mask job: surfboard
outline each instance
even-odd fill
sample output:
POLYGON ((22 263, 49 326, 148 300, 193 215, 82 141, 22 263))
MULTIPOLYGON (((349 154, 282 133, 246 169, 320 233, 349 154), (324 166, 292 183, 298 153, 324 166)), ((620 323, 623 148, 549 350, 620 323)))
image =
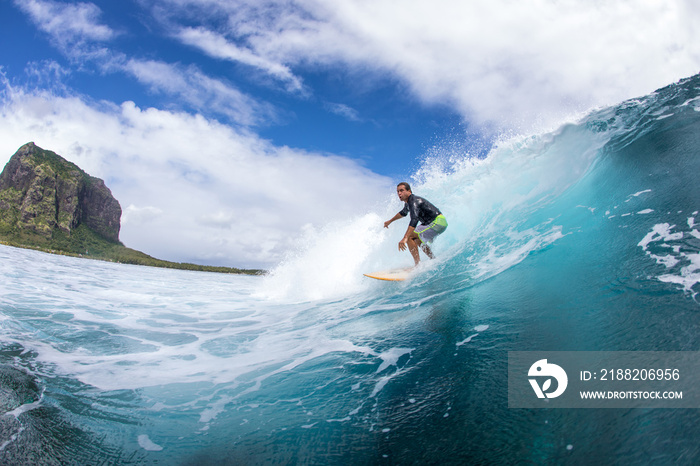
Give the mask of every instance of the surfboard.
POLYGON ((382 271, 367 273, 363 276, 379 280, 390 281, 403 281, 410 277, 412 269, 408 268, 399 268, 397 269, 393 269, 382 271))

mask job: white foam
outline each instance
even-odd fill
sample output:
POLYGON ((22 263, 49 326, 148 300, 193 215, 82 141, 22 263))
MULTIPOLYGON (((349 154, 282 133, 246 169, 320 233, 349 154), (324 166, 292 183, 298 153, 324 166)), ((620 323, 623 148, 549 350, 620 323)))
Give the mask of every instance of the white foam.
POLYGON ((148 435, 143 434, 138 436, 138 443, 140 447, 148 451, 162 451, 163 447, 160 446, 151 441, 148 435))
POLYGON ((331 423, 335 423, 335 422, 339 423, 343 423, 351 420, 353 419, 349 416, 347 416, 343 418, 338 418, 330 419, 326 420, 326 422, 331 423))
POLYGON ((376 384, 370 396, 372 398, 376 397, 377 395, 384 387, 394 376, 393 374, 391 375, 382 377, 379 380, 376 384))
POLYGON ((4 413, 5 416, 13 416, 17 418, 24 413, 40 407, 41 403, 41 399, 31 403, 27 403, 20 406, 11 411, 4 413))
POLYGON ((232 401, 231 397, 224 396, 208 408, 203 411, 200 415, 200 422, 207 423, 216 418, 220 414, 224 411, 226 405, 232 401))
MULTIPOLYGON (((378 267, 389 268, 391 257, 383 265, 380 259, 387 250, 383 247, 389 231, 383 228, 384 219, 374 212, 361 217, 327 225, 319 231, 310 227, 299 249, 291 254, 262 281, 261 286, 257 291, 257 295, 264 298, 297 302, 312 301, 342 297, 367 289, 370 283, 362 275, 378 267)), ((393 260, 401 259, 397 253, 393 260)))
POLYGON ((467 343, 471 342, 474 337, 478 336, 478 333, 471 335, 464 340, 460 342, 456 343, 456 346, 461 346, 467 343))
POLYGON ((467 343, 471 342, 473 338, 479 335, 479 332, 483 332, 489 328, 489 325, 479 325, 473 328, 478 333, 471 335, 464 340, 455 344, 458 347, 462 346, 467 343))
POLYGON ((500 247, 491 247, 487 255, 479 261, 474 277, 478 279, 484 279, 498 274, 521 262, 532 252, 555 242, 563 237, 561 226, 555 225, 547 231, 540 233, 531 229, 511 235, 509 245, 510 247, 502 252, 500 247))
POLYGON ((690 263, 686 266, 682 267, 679 275, 667 274, 658 277, 659 280, 670 283, 674 283, 682 286, 685 291, 692 293, 694 297, 698 293, 694 293, 692 289, 697 283, 700 283, 700 254, 683 254, 685 258, 689 259, 690 263))
POLYGON ((397 365, 399 359, 403 356, 410 353, 416 349, 414 348, 391 348, 391 349, 378 355, 382 360, 382 362, 376 372, 379 373, 383 372, 388 367, 397 365))
POLYGON ((671 255, 666 255, 662 256, 651 254, 647 254, 652 258, 656 260, 657 263, 663 265, 667 268, 671 268, 678 264, 679 260, 675 257, 671 255))
POLYGON ((376 372, 378 374, 384 372, 389 366, 395 366, 397 370, 380 377, 375 385, 370 395, 370 399, 376 397, 386 385, 390 381, 394 378, 400 375, 407 370, 405 365, 399 369, 398 364, 399 359, 404 355, 409 354, 415 349, 411 348, 393 348, 378 355, 382 358, 382 362, 376 372))
POLYGON ((651 189, 647 189, 635 193, 630 196, 631 197, 637 197, 643 194, 652 192, 652 190, 651 189))
MULTIPOLYGON (((83 383, 106 390, 137 389, 177 383, 207 383, 216 384, 239 383, 238 396, 259 389, 268 378, 295 368, 315 358, 330 354, 375 357, 383 364, 393 364, 390 357, 399 358, 402 352, 384 354, 384 360, 371 348, 358 345, 329 331, 340 323, 373 310, 365 306, 357 315, 350 302, 344 301, 340 307, 273 304, 251 297, 259 278, 130 267, 55 256, 39 256, 37 263, 48 262, 48 267, 24 267, 31 262, 27 257, 42 253, 0 247, 0 274, 6 279, 0 283, 4 303, 20 310, 28 305, 42 311, 30 321, 14 318, 3 322, 3 339, 37 353, 36 362, 49 371, 74 377, 83 383), (82 339, 79 347, 69 335, 88 335, 92 331, 96 338, 82 339)), ((201 422, 209 422, 222 412, 227 400, 218 397, 200 412, 201 422)), ((24 405, 11 414, 19 414, 35 405, 24 405)))
POLYGON ((637 245, 641 247, 646 251, 649 243, 657 241, 675 241, 683 238, 683 232, 671 233, 671 230, 676 227, 667 223, 655 225, 652 229, 637 245))
MULTIPOLYGON (((654 259, 657 263, 665 266, 667 270, 671 270, 682 264, 683 266, 675 272, 663 274, 657 277, 661 282, 679 284, 685 292, 691 293, 694 298, 698 293, 693 291, 693 287, 700 282, 700 254, 686 250, 686 245, 683 241, 685 231, 674 232, 675 225, 664 223, 655 225, 652 230, 638 243, 648 256, 654 259), (659 242, 659 247, 671 249, 672 254, 655 254, 649 250, 651 244, 659 242)), ((694 229, 687 233, 694 237, 700 238, 700 234, 694 229)), ((691 228, 695 227, 694 219, 689 217, 687 225, 691 228)))

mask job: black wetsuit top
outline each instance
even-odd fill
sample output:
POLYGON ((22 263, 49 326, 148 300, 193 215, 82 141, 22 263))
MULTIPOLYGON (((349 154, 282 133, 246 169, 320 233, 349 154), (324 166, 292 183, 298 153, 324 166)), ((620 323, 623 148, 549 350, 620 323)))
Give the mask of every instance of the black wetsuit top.
POLYGON ((416 227, 419 221, 423 224, 429 224, 433 222, 437 216, 441 214, 440 210, 424 198, 411 194, 407 200, 403 209, 398 213, 404 217, 410 213, 410 219, 409 226, 416 227))

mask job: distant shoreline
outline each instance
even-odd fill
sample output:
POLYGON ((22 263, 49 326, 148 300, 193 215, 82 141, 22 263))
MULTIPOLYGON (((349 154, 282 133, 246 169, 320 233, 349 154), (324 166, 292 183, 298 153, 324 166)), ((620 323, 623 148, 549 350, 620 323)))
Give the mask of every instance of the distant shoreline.
POLYGON ((117 254, 94 255, 90 254, 82 254, 35 245, 22 244, 12 241, 0 239, 0 244, 11 247, 23 249, 34 250, 51 254, 123 264, 182 270, 231 274, 259 276, 266 274, 268 271, 261 269, 242 269, 230 267, 218 266, 210 266, 188 263, 171 262, 154 258, 143 253, 120 245, 115 245, 116 249, 112 252, 117 254))

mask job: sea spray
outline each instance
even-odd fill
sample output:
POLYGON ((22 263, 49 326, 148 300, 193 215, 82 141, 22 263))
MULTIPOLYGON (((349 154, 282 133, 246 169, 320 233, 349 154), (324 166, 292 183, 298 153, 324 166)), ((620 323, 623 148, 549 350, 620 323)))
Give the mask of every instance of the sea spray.
MULTIPOLYGON (((608 141, 609 135, 587 131, 583 125, 567 125, 556 132, 538 136, 518 137, 495 146, 485 158, 476 158, 465 152, 461 158, 451 150, 448 158, 437 156, 428 157, 411 179, 412 191, 434 203, 448 219, 449 227, 435 242, 433 249, 443 264, 458 256, 463 256, 466 249, 480 249, 476 256, 468 255, 470 263, 480 269, 479 276, 489 276, 506 269, 523 259, 531 251, 551 243, 561 234, 561 228, 550 224, 550 219, 536 215, 546 204, 559 196, 584 175, 599 154, 599 149, 608 141), (524 241, 513 241, 514 236, 524 237, 524 241)), ((336 298, 367 291, 369 284, 361 274, 372 271, 412 265, 408 253, 398 251, 397 244, 405 232, 407 221, 396 221, 387 231, 381 228, 384 222, 403 207, 392 192, 382 211, 327 225, 318 230, 309 225, 299 240, 299 245, 266 279, 260 294, 271 298, 304 301, 336 298)))
POLYGON ((366 287, 367 283, 362 274, 382 265, 382 259, 390 260, 382 246, 387 237, 386 231, 382 228, 384 219, 375 213, 370 213, 361 217, 326 225, 320 231, 308 226, 299 242, 298 248, 290 254, 264 278, 260 291, 261 296, 278 300, 309 301, 345 296, 359 292, 366 287))

